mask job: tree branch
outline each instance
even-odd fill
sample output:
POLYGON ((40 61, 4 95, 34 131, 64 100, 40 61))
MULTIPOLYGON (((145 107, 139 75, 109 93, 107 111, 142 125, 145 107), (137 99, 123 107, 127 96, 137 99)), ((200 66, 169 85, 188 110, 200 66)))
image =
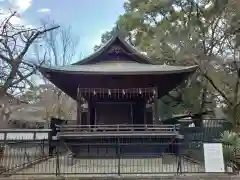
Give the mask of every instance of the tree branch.
POLYGON ((44 29, 46 30, 36 32, 29 40, 26 44, 24 48, 20 54, 18 55, 16 59, 18 60, 22 60, 22 59, 28 50, 30 46, 33 42, 35 40, 41 35, 49 31, 51 31, 60 27, 61 26, 56 26, 48 29, 44 29))

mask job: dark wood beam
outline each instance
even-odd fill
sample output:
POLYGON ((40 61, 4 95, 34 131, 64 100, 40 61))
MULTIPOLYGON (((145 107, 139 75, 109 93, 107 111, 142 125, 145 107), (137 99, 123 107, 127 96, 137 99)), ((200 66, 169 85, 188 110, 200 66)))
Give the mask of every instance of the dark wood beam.
POLYGON ((158 110, 158 94, 157 89, 156 87, 156 91, 154 95, 154 120, 153 124, 156 124, 159 119, 158 110))

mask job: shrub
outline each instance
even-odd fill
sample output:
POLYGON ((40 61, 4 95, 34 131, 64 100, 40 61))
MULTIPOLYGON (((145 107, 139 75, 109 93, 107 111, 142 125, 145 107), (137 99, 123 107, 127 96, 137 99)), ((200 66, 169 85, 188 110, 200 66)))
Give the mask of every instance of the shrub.
POLYGON ((238 159, 237 157, 239 153, 240 145, 240 139, 239 135, 235 132, 228 131, 224 131, 222 135, 221 136, 221 141, 223 145, 223 153, 224 159, 226 166, 230 166, 231 167, 235 170, 239 170, 240 164, 240 160, 238 163, 238 159))

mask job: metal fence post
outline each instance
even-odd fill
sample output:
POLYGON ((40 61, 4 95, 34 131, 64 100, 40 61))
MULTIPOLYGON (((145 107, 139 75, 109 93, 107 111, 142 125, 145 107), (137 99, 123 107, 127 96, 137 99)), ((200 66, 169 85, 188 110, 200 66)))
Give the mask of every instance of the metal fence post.
POLYGON ((182 174, 182 147, 184 144, 184 136, 182 135, 178 135, 177 148, 177 159, 178 157, 177 166, 177 175, 180 174, 182 174))
POLYGON ((56 176, 59 176, 60 174, 60 169, 59 156, 59 147, 57 147, 56 150, 56 176))
POLYGON ((119 177, 121 173, 121 168, 120 170, 121 166, 121 162, 120 159, 121 161, 120 157, 121 159, 120 150, 120 140, 118 136, 117 141, 117 151, 118 165, 118 173, 117 173, 119 177))

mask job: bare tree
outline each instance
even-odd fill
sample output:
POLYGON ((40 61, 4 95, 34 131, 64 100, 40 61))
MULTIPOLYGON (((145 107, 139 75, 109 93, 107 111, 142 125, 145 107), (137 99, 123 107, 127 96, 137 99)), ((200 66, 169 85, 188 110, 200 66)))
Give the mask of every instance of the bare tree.
POLYGON ((38 43, 41 38, 48 32, 58 28, 59 26, 56 25, 51 27, 43 26, 38 28, 30 27, 26 27, 22 25, 17 25, 12 23, 12 19, 17 17, 17 12, 11 12, 9 16, 6 17, 6 14, 0 14, 0 19, 2 19, 2 22, 0 22, 0 84, 1 118, 2 120, 5 116, 9 117, 9 105, 12 102, 5 102, 6 96, 13 95, 25 91, 28 87, 32 85, 30 77, 37 72, 38 66, 35 64, 44 62, 44 58, 39 61, 41 62, 31 62, 27 60, 28 54, 30 52, 33 45, 38 43))
POLYGON ((61 95, 61 99, 59 100, 55 91, 56 88, 53 85, 49 84, 41 84, 31 91, 27 91, 26 93, 22 95, 22 98, 28 101, 33 103, 29 104, 24 104, 13 106, 12 105, 12 109, 15 108, 22 108, 17 111, 12 112, 10 117, 11 123, 15 120, 19 122, 19 123, 23 123, 27 121, 30 124, 34 122, 42 122, 46 121, 48 122, 51 118, 52 117, 56 117, 65 119, 70 120, 74 120, 76 117, 76 103, 75 101, 64 94, 61 95))
MULTIPOLYGON (((67 65, 71 63, 76 54, 76 48, 78 44, 78 40, 79 38, 74 35, 70 26, 65 27, 63 26, 55 31, 50 31, 46 33, 46 35, 41 43, 43 44, 43 49, 40 50, 37 46, 35 50, 37 55, 38 54, 43 51, 46 55, 46 59, 49 59, 45 63, 50 66, 62 66, 67 65)), ((45 114, 43 115, 44 119, 49 120, 50 116, 63 117, 67 117, 62 115, 68 113, 69 113, 69 108, 66 107, 66 101, 72 103, 73 106, 75 103, 71 98, 67 96, 60 90, 54 86, 51 86, 51 90, 46 91, 51 94, 51 98, 47 101, 41 101, 41 106, 44 106, 45 110, 45 114)), ((47 24, 51 24, 52 27, 56 26, 55 22, 48 19, 49 20, 42 20, 43 27, 47 24)), ((49 84, 49 81, 43 78, 45 84, 49 84)))
MULTIPOLYGON (((43 42, 45 49, 47 53, 48 63, 49 65, 58 66, 66 65, 71 63, 73 59, 76 54, 76 48, 80 39, 73 34, 71 26, 60 26, 62 27, 55 31, 49 31, 46 35, 43 42)), ((45 27, 46 24, 50 24, 52 26, 56 26, 56 22, 49 20, 44 21, 43 19, 42 23, 45 27)))
POLYGON ((27 84, 31 84, 28 78, 35 73, 36 73, 37 67, 30 63, 26 61, 26 55, 32 45, 45 35, 46 33, 55 29, 60 26, 55 26, 48 28, 45 26, 38 28, 27 28, 23 26, 15 25, 11 23, 11 19, 18 15, 14 12, 2 21, 0 25, 0 100, 7 92, 12 91, 25 89, 27 84))

